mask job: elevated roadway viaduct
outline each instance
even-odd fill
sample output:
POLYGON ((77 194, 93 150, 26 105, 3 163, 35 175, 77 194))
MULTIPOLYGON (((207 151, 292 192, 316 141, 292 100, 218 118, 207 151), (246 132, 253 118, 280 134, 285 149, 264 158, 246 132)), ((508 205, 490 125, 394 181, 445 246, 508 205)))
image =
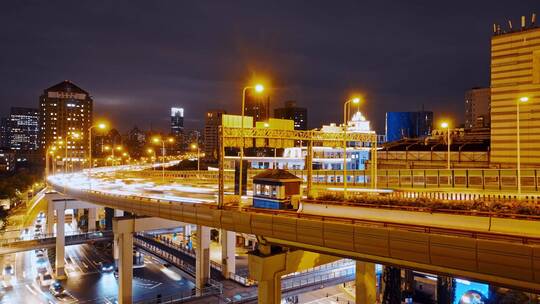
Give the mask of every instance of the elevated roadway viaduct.
MULTIPOLYGON (((320 253, 331 256, 352 258, 357 260, 396 266, 439 274, 461 277, 511 287, 539 292, 540 288, 540 228, 537 221, 517 220, 500 224, 501 229, 485 229, 481 223, 476 226, 461 225, 460 229, 450 228, 454 223, 459 223, 465 218, 416 212, 394 215, 392 220, 376 218, 366 215, 362 218, 339 215, 328 216, 282 211, 230 208, 219 209, 214 203, 194 203, 148 198, 142 196, 113 194, 102 191, 69 188, 53 182, 52 187, 72 197, 99 205, 127 211, 137 215, 162 218, 207 227, 219 228, 240 233, 255 234, 268 244, 320 253), (414 216, 423 219, 423 224, 414 224, 414 216)), ((481 222, 486 220, 468 216, 468 222, 481 222)), ((272 257, 271 253, 263 253, 262 257, 272 257)), ((254 273, 260 273, 261 269, 249 269, 254 273)), ((275 282, 267 282, 271 289, 275 282)))

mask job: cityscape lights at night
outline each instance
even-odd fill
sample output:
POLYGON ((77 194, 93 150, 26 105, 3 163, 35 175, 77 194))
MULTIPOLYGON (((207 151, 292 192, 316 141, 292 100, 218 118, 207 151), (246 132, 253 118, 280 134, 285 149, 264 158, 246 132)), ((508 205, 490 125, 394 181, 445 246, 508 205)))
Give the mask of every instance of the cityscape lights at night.
POLYGON ((2 48, 0 134, 0 303, 147 303, 376 304, 429 303, 452 304, 540 303, 540 123, 540 28, 535 21, 539 4, 528 0, 504 5, 482 1, 455 1, 448 3, 280 1, 265 4, 254 2, 82 2, 61 0, 57 3, 20 1, 4 4, 0 14, 2 48))

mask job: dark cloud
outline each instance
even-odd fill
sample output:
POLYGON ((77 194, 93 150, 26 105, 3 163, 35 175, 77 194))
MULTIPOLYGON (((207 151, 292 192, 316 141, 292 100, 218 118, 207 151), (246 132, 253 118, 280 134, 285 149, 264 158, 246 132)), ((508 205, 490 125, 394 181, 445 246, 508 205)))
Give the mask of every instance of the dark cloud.
POLYGON ((338 121, 341 116, 341 104, 350 92, 361 91, 368 97, 364 108, 368 117, 382 131, 385 111, 419 109, 422 105, 438 113, 449 114, 462 121, 463 92, 472 86, 489 86, 489 49, 492 23, 530 14, 539 8, 538 1, 501 2, 481 0, 467 1, 248 1, 35 1, 3 1, 0 5, 0 90, 1 114, 5 114, 12 105, 37 106, 37 99, 43 89, 65 79, 70 79, 94 95, 96 114, 110 117, 124 130, 134 125, 166 129, 169 106, 177 105, 185 107, 188 127, 202 127, 204 110, 211 108, 224 108, 230 111, 239 110, 241 87, 254 77, 265 76, 272 84, 272 104, 280 105, 285 99, 294 99, 309 108, 311 128, 325 122, 338 121))

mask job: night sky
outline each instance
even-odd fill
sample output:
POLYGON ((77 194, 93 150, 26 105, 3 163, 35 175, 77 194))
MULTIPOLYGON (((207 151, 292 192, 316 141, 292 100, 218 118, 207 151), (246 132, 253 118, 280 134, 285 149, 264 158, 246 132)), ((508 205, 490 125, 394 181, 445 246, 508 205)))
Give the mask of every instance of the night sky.
POLYGON ((310 128, 341 120, 343 101, 354 92, 361 92, 366 97, 361 109, 380 131, 384 131, 384 112, 426 109, 434 111, 436 117, 450 115, 457 122, 463 122, 463 94, 468 88, 489 85, 490 38, 494 21, 506 25, 506 19, 511 18, 517 27, 519 16, 540 12, 539 1, 486 1, 482 0, 454 1, 215 1, 5 1, 0 6, 0 115, 7 115, 10 106, 37 106, 39 96, 44 89, 67 78, 91 93, 94 99, 95 118, 106 116, 123 132, 134 126, 167 130, 170 106, 185 107, 186 128, 201 128, 204 124, 204 111, 213 108, 223 108, 231 112, 240 112, 241 88, 253 79, 264 78, 270 89, 272 107, 281 106, 285 100, 291 99, 308 108, 310 128))

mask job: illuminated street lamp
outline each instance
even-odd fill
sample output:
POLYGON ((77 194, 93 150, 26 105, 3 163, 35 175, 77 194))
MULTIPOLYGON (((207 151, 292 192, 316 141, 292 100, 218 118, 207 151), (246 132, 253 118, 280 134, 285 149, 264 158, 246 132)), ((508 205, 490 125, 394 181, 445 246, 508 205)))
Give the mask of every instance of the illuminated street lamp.
POLYGON ((525 96, 519 98, 518 102, 516 103, 517 107, 516 116, 517 140, 517 181, 518 195, 520 198, 521 194, 521 161, 520 140, 520 103, 525 103, 529 101, 529 98, 525 96))
POLYGON ((153 155, 151 156, 152 166, 153 170, 155 170, 154 162, 156 158, 156 153, 154 149, 150 148, 148 148, 146 152, 150 155, 153 155))
POLYGON ((162 147, 162 180, 164 183, 165 177, 165 165, 164 167, 165 159, 165 142, 172 143, 174 142, 174 138, 170 137, 165 140, 163 138, 159 137, 155 137, 151 139, 153 140, 151 141, 157 144, 161 143, 162 147))
POLYGON ((123 146, 119 145, 116 146, 112 145, 114 146, 105 146, 102 148, 106 151, 111 151, 111 155, 112 159, 111 166, 114 166, 115 164, 115 159, 116 161, 115 155, 115 151, 119 151, 117 152, 123 151, 123 146))
POLYGON ((359 97, 355 97, 353 98, 348 100, 344 103, 343 114, 343 126, 344 130, 343 151, 343 192, 345 199, 347 196, 347 178, 348 180, 347 173, 347 143, 346 136, 348 125, 348 112, 350 112, 349 108, 351 103, 355 104, 359 104, 361 101, 359 97))
POLYGON ((88 156, 89 162, 88 177, 90 180, 91 176, 91 171, 93 167, 92 156, 92 130, 95 128, 97 128, 101 130, 105 130, 107 127, 107 125, 106 124, 102 122, 92 126, 88 129, 89 139, 89 158, 88 156))
POLYGON ((450 170, 451 168, 451 141, 450 134, 449 123, 447 122, 442 122, 441 124, 441 128, 446 129, 447 133, 447 145, 448 149, 447 156, 447 169, 450 170))
POLYGON ((242 95, 241 121, 241 130, 242 142, 240 150, 240 154, 239 175, 239 190, 240 200, 242 196, 242 195, 243 165, 244 148, 245 142, 244 127, 245 105, 245 99, 247 90, 251 89, 258 93, 260 93, 264 91, 264 86, 261 84, 257 84, 254 86, 247 86, 243 88, 242 95))
MULTIPOLYGON (((46 181, 49 174, 49 169, 50 165, 49 162, 50 157, 52 157, 53 159, 53 165, 54 163, 54 159, 55 152, 57 149, 58 148, 54 145, 52 146, 50 146, 46 151, 45 157, 46 157, 45 179, 46 181)), ((54 168, 54 165, 53 166, 54 168)), ((54 173, 54 170, 53 171, 54 173)))
POLYGON ((194 143, 194 144, 191 145, 191 147, 194 151, 196 148, 197 154, 197 170, 199 174, 200 168, 200 150, 199 145, 194 143))

